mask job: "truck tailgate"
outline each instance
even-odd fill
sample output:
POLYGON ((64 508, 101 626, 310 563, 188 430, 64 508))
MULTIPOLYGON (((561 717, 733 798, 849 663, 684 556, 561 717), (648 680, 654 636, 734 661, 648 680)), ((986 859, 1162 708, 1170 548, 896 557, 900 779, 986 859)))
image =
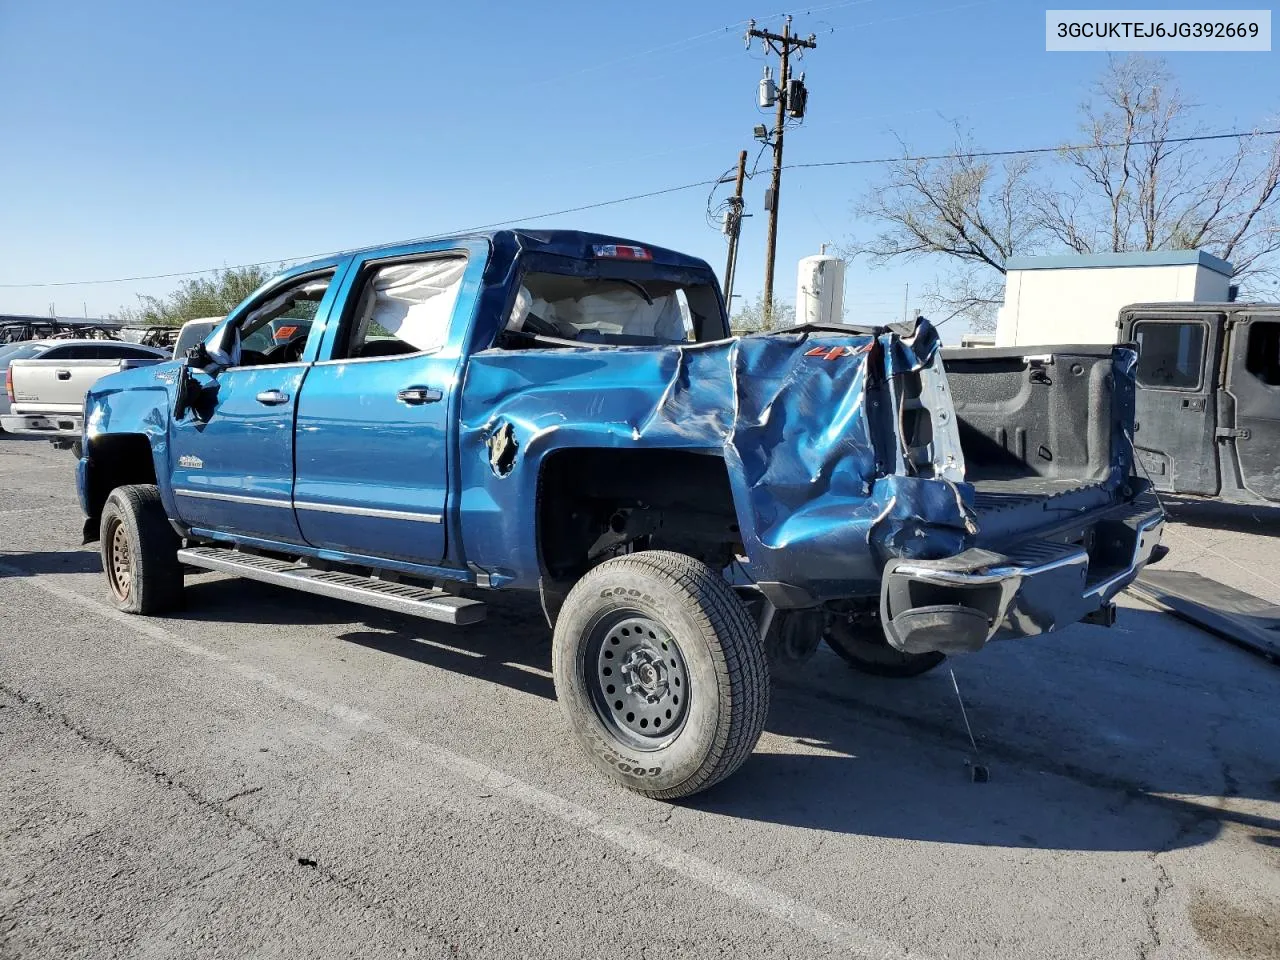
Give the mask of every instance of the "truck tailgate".
POLYGON ((81 412, 87 390, 102 377, 126 368, 160 362, 158 357, 156 361, 137 360, 67 359, 44 360, 38 359, 13 361, 9 368, 12 381, 14 414, 34 414, 38 413, 77 414, 81 412))

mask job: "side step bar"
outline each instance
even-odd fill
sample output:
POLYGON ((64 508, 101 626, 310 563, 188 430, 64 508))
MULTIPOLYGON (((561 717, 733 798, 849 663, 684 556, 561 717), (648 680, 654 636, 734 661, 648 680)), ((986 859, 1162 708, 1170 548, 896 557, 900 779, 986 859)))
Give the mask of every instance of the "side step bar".
POLYGON ((344 600, 408 615, 456 625, 472 624, 486 618, 486 603, 477 600, 453 595, 437 589, 355 575, 336 571, 317 570, 302 563, 246 553, 235 549, 212 547, 192 547, 178 551, 178 561, 198 568, 229 574, 332 598, 344 600))

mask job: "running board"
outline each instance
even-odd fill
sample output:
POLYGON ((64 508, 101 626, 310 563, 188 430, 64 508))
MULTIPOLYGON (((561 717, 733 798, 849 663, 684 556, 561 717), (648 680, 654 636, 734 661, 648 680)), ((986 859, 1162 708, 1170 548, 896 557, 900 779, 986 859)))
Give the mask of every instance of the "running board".
POLYGON ((334 571, 314 569, 300 562, 253 554, 233 549, 212 547, 194 547, 178 550, 178 561, 194 567, 229 574, 318 595, 344 600, 408 615, 456 625, 466 625, 486 619, 486 604, 482 601, 453 595, 441 590, 334 571))

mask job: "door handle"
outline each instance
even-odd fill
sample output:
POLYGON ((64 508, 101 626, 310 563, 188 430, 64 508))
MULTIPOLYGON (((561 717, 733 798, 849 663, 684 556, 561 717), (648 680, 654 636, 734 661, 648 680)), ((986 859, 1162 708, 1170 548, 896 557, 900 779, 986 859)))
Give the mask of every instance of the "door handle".
POLYGON ((290 396, 278 390, 274 389, 257 393, 256 400, 260 403, 266 405, 279 405, 288 402, 290 396))
POLYGON ((1191 398, 1183 398, 1181 402, 1181 407, 1186 410, 1202 412, 1206 409, 1206 402, 1204 397, 1193 397, 1191 398))
POLYGON ((397 394, 398 401, 410 405, 419 405, 437 402, 443 398, 442 390, 420 386, 413 386, 400 390, 397 394))
POLYGON ((66 381, 71 379, 71 371, 66 369, 59 369, 55 371, 56 379, 60 381, 66 381))

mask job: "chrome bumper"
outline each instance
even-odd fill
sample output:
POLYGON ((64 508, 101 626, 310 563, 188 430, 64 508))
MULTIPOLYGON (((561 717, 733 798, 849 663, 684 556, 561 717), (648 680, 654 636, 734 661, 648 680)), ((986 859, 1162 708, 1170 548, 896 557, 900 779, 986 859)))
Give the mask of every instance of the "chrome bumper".
POLYGON ((52 438, 79 438, 83 431, 83 417, 78 414, 49 414, 47 415, 7 415, 0 418, 0 428, 9 433, 42 435, 52 438))
POLYGON ((1023 542, 1002 553, 976 548, 942 560, 893 560, 884 568, 881 590, 881 620, 891 646, 908 653, 976 651, 991 640, 1042 634, 1111 610, 1113 600, 1150 561, 1160 542, 1165 514, 1150 494, 1096 516, 1069 543, 1050 539, 1023 542))

